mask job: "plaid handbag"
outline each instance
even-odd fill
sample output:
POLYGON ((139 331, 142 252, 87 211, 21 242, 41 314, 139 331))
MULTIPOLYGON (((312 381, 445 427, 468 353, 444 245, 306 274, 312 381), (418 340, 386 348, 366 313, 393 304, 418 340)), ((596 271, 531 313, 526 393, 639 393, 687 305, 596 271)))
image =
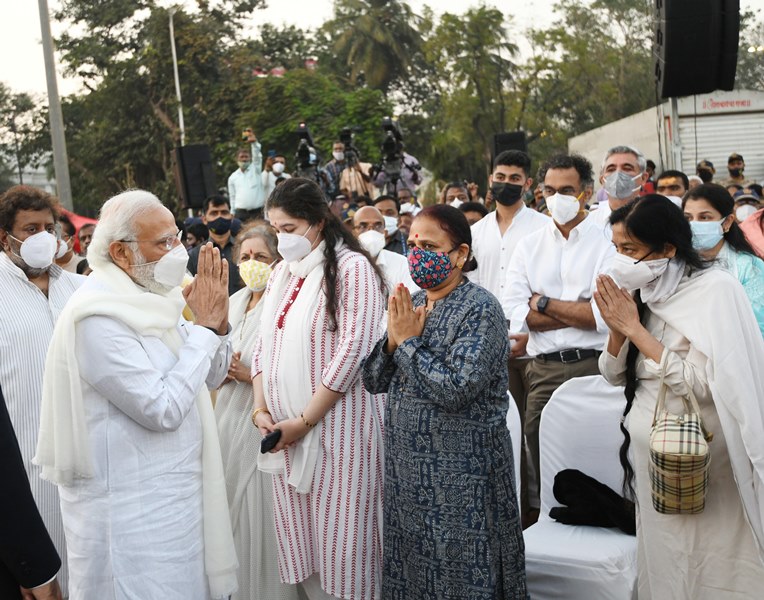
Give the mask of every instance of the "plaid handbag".
POLYGON ((652 502, 655 510, 663 514, 700 514, 704 509, 710 465, 710 454, 708 444, 714 436, 707 432, 703 424, 698 404, 692 389, 688 384, 689 397, 682 397, 685 414, 675 415, 665 409, 665 399, 667 387, 664 382, 664 373, 662 373, 659 393, 649 440, 650 457, 649 466, 652 502))

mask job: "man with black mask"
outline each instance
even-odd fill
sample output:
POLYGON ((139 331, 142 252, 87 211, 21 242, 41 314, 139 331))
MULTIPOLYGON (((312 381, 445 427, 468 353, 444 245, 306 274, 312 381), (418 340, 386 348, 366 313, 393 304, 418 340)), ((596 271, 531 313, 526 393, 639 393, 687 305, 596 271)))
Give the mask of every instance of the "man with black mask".
POLYGON ((727 168, 730 177, 720 182, 722 186, 727 187, 730 185, 738 185, 741 189, 750 185, 754 181, 747 179, 744 175, 745 163, 743 158, 740 154, 734 153, 729 156, 727 168))
POLYGON ((713 180, 716 172, 713 164, 711 161, 704 159, 697 163, 696 168, 696 172, 697 176, 701 179, 703 183, 711 183, 713 180))
MULTIPOLYGON (((471 227, 473 244, 472 248, 478 267, 466 275, 472 282, 484 287, 502 301, 507 322, 510 317, 509 307, 504 305, 508 282, 507 278, 510 259, 519 241, 550 223, 548 216, 526 207, 523 197, 531 188, 533 181, 530 176, 531 160, 523 151, 509 150, 501 153, 495 159, 492 173, 489 177, 489 187, 496 209, 471 227)), ((523 421, 528 388, 525 370, 528 363, 525 350, 528 339, 527 334, 510 335, 511 345, 509 365, 509 387, 523 421)), ((524 459, 521 477, 523 492, 522 500, 524 515, 528 513, 526 470, 524 459)))
MULTIPOLYGON (((228 199, 218 195, 207 198, 204 204, 202 221, 209 231, 209 239, 215 247, 219 248, 222 257, 228 261, 229 275, 228 286, 230 296, 243 287, 243 283, 240 279, 237 266, 232 259, 232 252, 234 245, 231 229, 233 222, 233 217, 228 199)), ((202 246, 200 245, 189 250, 188 270, 192 275, 196 275, 200 250, 202 246)))

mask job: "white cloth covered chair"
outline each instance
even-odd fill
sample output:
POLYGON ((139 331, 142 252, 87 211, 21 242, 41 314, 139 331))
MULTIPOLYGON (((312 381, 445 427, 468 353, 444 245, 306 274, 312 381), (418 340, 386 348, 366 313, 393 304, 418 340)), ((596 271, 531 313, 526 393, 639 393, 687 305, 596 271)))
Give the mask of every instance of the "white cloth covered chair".
POLYGON ((521 476, 520 472, 521 466, 522 440, 523 433, 519 410, 511 394, 507 392, 509 402, 509 406, 507 416, 507 427, 510 433, 512 444, 515 482, 516 498, 518 505, 519 512, 521 508, 520 494, 521 492, 521 476))
POLYGON ((600 375, 570 379, 557 389, 542 412, 540 426, 540 515, 538 523, 524 531, 528 591, 534 600, 628 600, 636 596, 637 546, 636 537, 625 534, 617 529, 560 524, 549 517, 550 508, 560 505, 553 496, 554 476, 563 469, 577 469, 621 493, 623 477, 618 455, 623 438, 619 425, 625 402, 623 388, 611 386, 600 375))

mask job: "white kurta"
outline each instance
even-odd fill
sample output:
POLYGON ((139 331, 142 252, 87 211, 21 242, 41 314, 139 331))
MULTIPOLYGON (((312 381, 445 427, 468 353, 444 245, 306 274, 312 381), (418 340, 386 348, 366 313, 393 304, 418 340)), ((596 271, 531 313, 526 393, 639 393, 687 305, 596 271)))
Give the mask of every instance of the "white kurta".
MULTIPOLYGON (((638 589, 640 600, 688 600, 747 599, 759 597, 764 586, 764 567, 761 563, 752 531, 746 519, 740 495, 732 471, 728 446, 706 375, 708 358, 690 344, 689 340, 659 317, 648 310, 645 328, 665 346, 664 361, 666 365, 667 409, 676 414, 683 412, 680 394, 684 394, 688 384, 692 386, 698 401, 705 426, 715 436, 709 446, 711 451, 710 476, 705 508, 702 513, 691 515, 666 515, 656 512, 652 505, 650 480, 648 471, 649 455, 648 440, 658 394, 661 366, 640 353, 637 359, 637 376, 639 380, 634 401, 627 420, 627 427, 631 436, 631 456, 637 497, 638 589)), ((624 345, 617 358, 603 352, 600 361, 600 368, 605 378, 614 385, 624 385, 628 343, 624 345)))
MULTIPOLYGON (((381 515, 383 464, 382 427, 383 396, 368 394, 361 381, 360 370, 380 334, 377 324, 381 320, 383 301, 374 271, 366 258, 340 246, 337 255, 337 330, 329 330, 323 291, 323 265, 319 264, 302 280, 290 271, 291 265, 282 263, 275 269, 266 292, 263 322, 253 365, 253 374, 262 373, 268 408, 276 421, 287 419, 298 400, 280 393, 286 379, 301 378, 312 394, 320 384, 343 394, 313 431, 319 435, 311 484, 308 493, 298 493, 290 480, 301 465, 299 444, 284 451, 285 468, 273 477, 276 533, 278 538, 279 568, 282 582, 301 583, 318 572, 323 590, 331 596, 353 600, 371 600, 380 596, 382 529, 381 515), (269 294, 276 283, 284 281, 283 295, 273 297, 276 319, 268 320, 269 294)), ((322 251, 320 246, 303 261, 310 261, 314 253, 322 251)))
MULTIPOLYGON (((202 432, 195 399, 202 386, 215 387, 224 379, 230 359, 230 343, 207 329, 181 320, 177 328, 184 342, 177 357, 159 338, 140 336, 116 319, 92 315, 76 324, 76 357, 80 370, 85 416, 94 470, 92 479, 76 479, 72 486, 60 486, 61 504, 69 554, 71 600, 144 600, 149 599, 206 600, 209 596, 205 571, 202 500, 202 432)), ((89 281, 83 289, 98 285, 89 281)))
POLYGON ((62 560, 62 569, 59 577, 65 594, 67 588, 66 547, 61 519, 57 486, 39 477, 41 468, 30 462, 36 450, 40 420, 40 408, 45 358, 56 320, 71 295, 86 279, 82 276, 71 274, 54 265, 50 269, 49 294, 45 296, 4 253, 0 253, 0 288, 2 295, 0 306, 0 381, 28 475, 32 492, 46 527, 62 560))
MULTIPOLYGON (((250 382, 230 381, 222 386, 218 393, 215 408, 233 533, 239 565, 237 576, 239 589, 233 596, 233 600, 295 600, 299 597, 296 586, 280 583, 276 549, 277 543, 273 514, 273 475, 257 470, 257 458, 262 437, 251 421, 253 406, 253 390, 250 382)), ((253 293, 247 287, 230 297, 229 320, 233 350, 241 353, 241 363, 249 368, 260 324, 263 303, 259 302, 253 309, 246 311, 253 293)))

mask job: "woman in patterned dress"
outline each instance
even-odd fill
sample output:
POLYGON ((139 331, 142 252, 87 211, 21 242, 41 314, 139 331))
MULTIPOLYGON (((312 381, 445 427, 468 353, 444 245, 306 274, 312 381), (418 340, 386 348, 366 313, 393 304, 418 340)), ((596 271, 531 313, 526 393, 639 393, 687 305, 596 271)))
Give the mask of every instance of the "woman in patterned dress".
POLYGON ((317 183, 303 178, 291 178, 276 188, 268 201, 268 218, 278 233, 278 250, 283 259, 270 278, 263 301, 263 315, 252 367, 255 409, 252 417, 263 436, 280 429, 282 437, 271 453, 258 456, 259 468, 273 473, 275 521, 279 570, 282 582, 298 584, 309 598, 337 597, 352 600, 372 600, 379 597, 381 572, 382 430, 382 397, 369 395, 360 378, 361 365, 380 336, 383 309, 382 278, 366 252, 330 210, 317 183))
POLYGON ((276 248, 276 237, 269 225, 261 224, 246 229, 237 236, 233 254, 246 287, 230 296, 229 319, 234 356, 227 379, 218 392, 215 408, 233 532, 239 564, 238 579, 239 588, 232 600, 298 600, 296 588, 280 583, 276 555, 273 551, 276 541, 273 519, 273 492, 272 475, 258 470, 257 464, 261 435, 253 435, 250 417, 253 410, 253 397, 250 366, 263 306, 261 301, 271 270, 270 265, 279 259, 276 248))
POLYGON ((469 282, 461 273, 472 268, 470 228, 462 212, 444 204, 425 208, 412 222, 408 241, 410 270, 415 283, 424 289, 411 297, 405 287, 398 286, 389 299, 388 335, 378 342, 364 366, 364 383, 371 392, 388 394, 385 415, 385 463, 383 599, 388 600, 421 599, 444 600, 526 599, 524 547, 515 492, 511 441, 505 422, 508 406, 506 365, 508 346, 504 316, 499 301, 484 289, 469 282))

